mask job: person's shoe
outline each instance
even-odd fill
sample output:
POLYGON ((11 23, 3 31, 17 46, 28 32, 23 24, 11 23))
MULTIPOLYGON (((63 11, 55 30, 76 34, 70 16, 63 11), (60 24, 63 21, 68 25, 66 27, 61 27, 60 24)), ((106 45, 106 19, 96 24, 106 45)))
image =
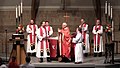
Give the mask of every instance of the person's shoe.
POLYGON ((102 55, 102 53, 98 53, 98 56, 101 57, 102 55))
POLYGON ((50 57, 47 57, 47 62, 51 62, 50 57))
POLYGON ((88 57, 88 53, 85 53, 84 56, 87 57, 88 57))
POLYGON ((27 53, 28 56, 31 56, 31 53, 27 53))
POLYGON ((35 57, 36 55, 36 53, 32 53, 31 56, 35 57))
POLYGON ((97 53, 94 53, 94 57, 97 57, 97 53))
POLYGON ((40 58, 40 61, 38 62, 42 63, 43 62, 43 58, 40 58))
POLYGON ((75 64, 82 64, 82 62, 75 62, 75 64))

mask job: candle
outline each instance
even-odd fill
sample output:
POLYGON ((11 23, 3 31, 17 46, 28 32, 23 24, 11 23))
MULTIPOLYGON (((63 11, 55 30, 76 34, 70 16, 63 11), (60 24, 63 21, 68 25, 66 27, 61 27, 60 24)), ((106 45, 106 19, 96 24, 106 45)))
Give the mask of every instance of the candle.
POLYGON ((106 0, 105 7, 105 14, 107 14, 107 2, 106 0))
POLYGON ((110 8, 110 2, 108 5, 108 16, 110 16, 110 13, 111 9, 110 11, 111 6, 110 8))
POLYGON ((111 7, 111 20, 112 18, 112 5, 111 7))
POLYGON ((17 11, 18 9, 16 5, 16 18, 18 18, 18 14, 17 11))
POLYGON ((19 12, 19 18, 20 16, 20 5, 18 6, 19 12))
POLYGON ((22 0, 21 1, 21 15, 22 13, 23 9, 22 11, 23 5, 22 0))

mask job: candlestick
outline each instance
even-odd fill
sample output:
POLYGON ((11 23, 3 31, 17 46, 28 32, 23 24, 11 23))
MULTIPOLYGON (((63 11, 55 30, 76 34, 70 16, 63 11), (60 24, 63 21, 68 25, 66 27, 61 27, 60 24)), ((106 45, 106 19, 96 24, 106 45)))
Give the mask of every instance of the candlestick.
POLYGON ((107 14, 107 2, 106 0, 105 7, 105 14, 107 14))
POLYGON ((18 6, 19 12, 19 18, 20 16, 20 5, 18 6))
POLYGON ((23 10, 23 5, 22 0, 21 1, 21 15, 23 11, 22 8, 23 10))
POLYGON ((18 10, 17 12, 18 9, 16 4, 16 18, 18 18, 18 10))
POLYGON ((112 18, 112 5, 111 7, 111 20, 112 18))
POLYGON ((108 16, 110 16, 110 13, 111 9, 110 11, 111 6, 110 8, 110 2, 108 5, 108 16))

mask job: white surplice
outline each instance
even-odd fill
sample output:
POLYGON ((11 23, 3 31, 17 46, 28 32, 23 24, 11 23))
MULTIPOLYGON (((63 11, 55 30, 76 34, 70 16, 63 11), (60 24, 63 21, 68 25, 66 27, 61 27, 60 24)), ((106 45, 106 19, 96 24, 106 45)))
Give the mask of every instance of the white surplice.
POLYGON ((90 46, 89 39, 89 35, 88 24, 85 23, 79 26, 80 27, 82 28, 82 33, 84 41, 85 46, 85 50, 83 50, 83 53, 89 53, 90 51, 90 46))
POLYGON ((34 24, 35 25, 29 25, 31 24, 27 25, 26 32, 28 33, 27 38, 27 53, 32 53, 36 52, 36 47, 37 43, 36 45, 37 40, 36 35, 34 32, 36 32, 36 31, 38 28, 38 26, 34 24), (32 34, 32 41, 34 38, 35 35, 35 49, 33 50, 31 50, 30 35, 31 32, 32 34), (35 27, 34 28, 34 26, 35 26, 35 27), (31 27, 31 28, 30 29, 30 27, 31 27))
POLYGON ((72 42, 75 43, 76 43, 75 50, 75 62, 83 62, 83 45, 82 41, 83 39, 82 34, 78 32, 75 38, 73 38, 72 42))
POLYGON ((92 33, 94 34, 94 53, 98 53, 103 52, 103 41, 102 37, 103 31, 103 26, 99 25, 98 26, 94 26, 93 29, 92 33), (98 43, 98 34, 100 34, 99 44, 98 43), (99 47, 99 48, 96 47, 99 45, 99 47), (98 30, 95 29, 98 28, 98 30), (95 42, 96 42, 96 43, 95 44, 95 42), (99 50, 98 51, 98 49, 99 49, 99 50))
POLYGON ((46 58, 51 56, 49 55, 47 55, 46 42, 46 40, 42 38, 45 38, 47 35, 45 31, 45 28, 41 27, 36 31, 36 32, 38 40, 37 44, 37 48, 36 51, 37 49, 36 56, 38 58, 46 58), (41 46, 43 46, 43 57, 41 54, 41 46), (43 36, 40 35, 40 30, 42 30, 43 36), (40 44, 43 42, 43 45, 40 44))

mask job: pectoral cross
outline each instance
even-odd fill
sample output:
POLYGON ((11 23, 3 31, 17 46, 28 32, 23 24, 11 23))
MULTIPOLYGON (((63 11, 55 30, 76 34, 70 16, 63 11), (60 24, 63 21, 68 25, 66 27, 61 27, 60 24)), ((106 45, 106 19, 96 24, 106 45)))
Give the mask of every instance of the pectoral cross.
POLYGON ((65 22, 68 22, 68 18, 71 17, 67 15, 67 13, 66 11, 64 18, 65 18, 65 22))

